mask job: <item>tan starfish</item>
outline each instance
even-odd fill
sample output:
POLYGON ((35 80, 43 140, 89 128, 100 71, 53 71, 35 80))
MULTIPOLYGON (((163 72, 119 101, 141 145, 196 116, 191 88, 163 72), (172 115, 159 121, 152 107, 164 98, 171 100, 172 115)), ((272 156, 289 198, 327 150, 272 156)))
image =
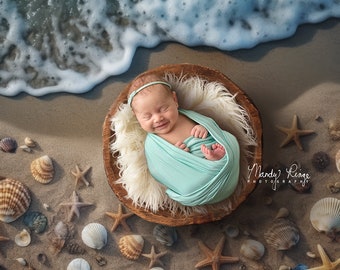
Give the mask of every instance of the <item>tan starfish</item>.
POLYGON ((155 252, 155 248, 152 244, 151 250, 149 254, 142 254, 142 256, 143 256, 150 259, 149 269, 150 268, 151 268, 157 264, 164 266, 162 262, 161 263, 160 258, 167 254, 167 251, 162 252, 158 253, 155 252))
POLYGON ((317 246, 317 248, 319 253, 322 261, 322 266, 311 268, 307 269, 310 270, 333 270, 337 269, 338 266, 340 266, 340 258, 333 262, 331 262, 325 251, 319 243, 317 246))
POLYGON ((71 221, 74 215, 75 215, 79 218, 80 216, 80 212, 79 210, 81 207, 90 206, 94 204, 81 202, 79 201, 79 197, 76 192, 77 191, 73 191, 70 202, 64 202, 59 205, 62 206, 66 206, 70 208, 68 219, 69 223, 71 221))
POLYGON ((131 213, 129 213, 123 214, 122 204, 119 204, 118 212, 117 213, 107 212, 105 214, 110 217, 114 219, 115 219, 115 221, 111 229, 112 232, 116 230, 120 223, 127 231, 132 231, 126 222, 126 219, 135 214, 131 213))
POLYGON ((85 176, 91 168, 92 167, 88 167, 84 170, 82 172, 77 164, 76 167, 76 171, 71 171, 72 175, 75 176, 75 186, 76 188, 81 180, 86 186, 88 186, 91 184, 86 180, 85 176))
POLYGON ((300 141, 300 137, 303 136, 315 133, 313 130, 302 130, 298 128, 298 119, 297 115, 294 115, 292 123, 292 125, 290 128, 286 128, 278 126, 277 127, 279 130, 287 135, 286 139, 281 143, 280 147, 283 147, 292 141, 294 141, 297 146, 299 149, 299 150, 303 151, 303 148, 300 141))
POLYGON ((239 261, 239 257, 235 257, 223 256, 221 255, 225 241, 225 236, 223 236, 216 246, 215 250, 212 250, 207 247, 203 242, 199 241, 199 246, 202 252, 205 254, 206 258, 195 265, 195 268, 201 268, 206 266, 211 265, 211 266, 213 270, 217 270, 219 269, 221 264, 230 263, 234 263, 239 261))

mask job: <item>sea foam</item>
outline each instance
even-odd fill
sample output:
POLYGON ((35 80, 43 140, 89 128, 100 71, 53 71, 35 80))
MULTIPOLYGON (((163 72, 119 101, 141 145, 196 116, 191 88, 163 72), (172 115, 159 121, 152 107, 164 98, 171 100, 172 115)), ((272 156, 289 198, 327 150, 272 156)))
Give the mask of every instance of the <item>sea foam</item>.
POLYGON ((187 46, 210 46, 220 50, 250 49, 260 43, 286 38, 293 35, 300 24, 321 22, 331 17, 340 17, 340 0, 334 0, 289 0, 177 0, 108 0, 104 1, 88 0, 69 1, 65 0, 0 0, 0 95, 13 96, 21 92, 25 92, 37 96, 55 92, 83 93, 89 90, 109 76, 118 75, 128 70, 137 47, 152 48, 165 41, 179 42, 187 46))

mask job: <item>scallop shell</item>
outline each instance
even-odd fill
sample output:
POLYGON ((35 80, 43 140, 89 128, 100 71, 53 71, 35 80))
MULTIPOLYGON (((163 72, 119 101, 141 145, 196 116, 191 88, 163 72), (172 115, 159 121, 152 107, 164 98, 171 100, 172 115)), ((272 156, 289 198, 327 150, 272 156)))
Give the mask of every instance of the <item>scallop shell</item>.
POLYGON ((335 157, 335 161, 336 167, 339 173, 340 173, 340 149, 339 149, 336 154, 335 157))
POLYGON ((54 168, 52 159, 47 155, 44 155, 32 161, 31 166, 31 172, 34 178, 34 179, 43 184, 47 184, 47 183, 51 182, 54 176, 54 168))
POLYGON ((80 258, 75 258, 77 259, 73 259, 69 264, 68 263, 67 270, 90 270, 91 268, 88 262, 84 259, 80 258))
POLYGON ((31 199, 29 190, 24 184, 19 181, 9 178, 0 181, 0 220, 6 223, 9 223, 15 220, 25 213, 29 207, 31 202, 31 199))
POLYGON ((14 153, 16 150, 18 145, 15 139, 11 137, 6 137, 0 140, 0 149, 4 152, 10 153, 14 153))
POLYGON ((316 202, 311 209, 310 214, 310 220, 313 226, 317 231, 322 232, 326 232, 326 233, 335 231, 336 232, 340 231, 340 200, 336 198, 330 197, 326 197, 316 202))
POLYGON ((31 212, 27 212, 24 216, 23 223, 33 231, 36 233, 40 233, 44 232, 47 226, 48 221, 46 216, 43 214, 37 211, 29 211, 31 212))
POLYGON ((94 249, 101 249, 106 245, 107 241, 107 232, 106 228, 102 225, 98 223, 90 223, 84 227, 82 231, 82 235, 81 236, 84 243, 85 244, 90 247, 94 249))
POLYGON ((158 241, 162 244, 168 246, 172 246, 177 240, 177 232, 175 228, 159 224, 155 226, 153 230, 153 234, 157 241, 158 241))
POLYGON ((247 258, 253 260, 257 260, 261 259, 265 252, 265 248, 263 244, 260 242, 255 240, 249 239, 248 239, 241 245, 240 250, 241 255, 242 255, 247 258))
POLYGON ((17 245, 23 247, 25 247, 29 245, 31 241, 31 237, 29 232, 25 229, 24 229, 16 235, 14 240, 17 245))
POLYGON ((119 248, 122 254, 122 255, 131 260, 137 260, 139 257, 142 251, 144 244, 144 240, 142 236, 140 235, 127 235, 120 238, 119 243, 119 248))
POLYGON ((284 218, 277 218, 279 219, 275 219, 273 223, 269 229, 264 233, 264 237, 267 243, 278 250, 287 250, 293 246, 297 244, 300 238, 299 231, 297 227, 293 222, 288 219, 284 218))

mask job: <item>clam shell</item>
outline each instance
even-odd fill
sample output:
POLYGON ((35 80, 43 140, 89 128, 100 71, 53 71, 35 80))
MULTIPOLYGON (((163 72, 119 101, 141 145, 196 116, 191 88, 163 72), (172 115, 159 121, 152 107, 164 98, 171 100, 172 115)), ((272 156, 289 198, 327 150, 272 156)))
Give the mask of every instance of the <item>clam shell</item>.
POLYGON ((73 259, 69 264, 68 263, 67 270, 90 270, 91 268, 88 262, 84 259, 80 258, 75 258, 77 259, 73 259))
POLYGON ((36 233, 40 233, 44 232, 47 226, 48 221, 46 216, 43 214, 37 211, 28 211, 24 216, 23 223, 29 228, 36 233))
POLYGON ((47 184, 47 183, 51 182, 54 176, 54 168, 52 159, 47 155, 44 155, 32 161, 31 166, 31 172, 34 178, 34 179, 43 184, 47 184))
POLYGON ((336 198, 330 197, 325 198, 321 199, 315 203, 311 209, 310 214, 310 220, 313 226, 317 231, 322 232, 326 232, 326 233, 334 231, 336 232, 340 231, 340 200, 336 198))
POLYGON ((11 137, 6 137, 0 140, 0 149, 4 152, 10 153, 14 153, 16 150, 18 145, 15 139, 11 137))
POLYGON ((122 237, 121 237, 119 241, 119 248, 122 255, 131 260, 137 260, 139 257, 142 251, 144 244, 144 240, 142 236, 140 235, 127 235, 122 237))
POLYGON ((31 199, 29 190, 24 184, 19 181, 9 178, 0 181, 0 220, 6 223, 9 223, 15 220, 25 213, 29 207, 31 202, 31 199))
POLYGON ((157 241, 158 241, 162 244, 168 246, 172 246, 177 240, 177 232, 175 228, 159 224, 155 226, 153 230, 153 234, 157 241))
POLYGON ((83 228, 81 236, 84 243, 85 244, 90 247, 94 249, 101 249, 106 245, 107 241, 107 232, 106 228, 102 225, 98 223, 90 223, 83 228))
POLYGON ((24 229, 16 235, 15 236, 14 240, 17 245, 23 247, 25 247, 29 245, 31 241, 31 237, 29 232, 25 229, 24 229))
POLYGON ((241 255, 249 259, 253 260, 257 260, 261 259, 265 252, 265 248, 263 244, 260 242, 255 240, 249 239, 244 241, 240 248, 240 251, 241 255))
POLYGON ((335 157, 335 161, 336 167, 339 173, 340 173, 340 149, 339 149, 336 154, 335 157))
POLYGON ((264 237, 267 243, 271 246, 278 250, 287 250, 298 243, 300 237, 298 228, 297 227, 293 222, 288 219, 284 218, 277 218, 279 219, 275 219, 273 223, 269 229, 264 233, 264 237))

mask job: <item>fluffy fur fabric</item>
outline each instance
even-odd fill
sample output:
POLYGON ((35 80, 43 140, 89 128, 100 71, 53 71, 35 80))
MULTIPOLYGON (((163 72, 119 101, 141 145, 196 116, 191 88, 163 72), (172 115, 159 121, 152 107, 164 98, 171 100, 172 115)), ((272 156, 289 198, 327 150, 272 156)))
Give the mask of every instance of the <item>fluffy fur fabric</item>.
POLYGON ((227 210, 232 204, 247 183, 248 170, 247 165, 248 146, 252 146, 256 145, 256 137, 249 123, 249 118, 246 111, 236 103, 235 98, 221 83, 215 82, 210 82, 198 77, 190 77, 182 76, 178 77, 172 74, 165 74, 164 80, 170 83, 177 94, 180 107, 186 109, 195 111, 212 118, 219 124, 221 128, 235 135, 239 142, 241 151, 241 156, 240 177, 238 186, 232 196, 225 201, 213 205, 205 206, 189 207, 181 205, 168 197, 165 192, 166 188, 152 177, 148 171, 146 160, 144 154, 144 142, 146 134, 140 127, 130 107, 126 104, 122 104, 117 112, 111 120, 111 128, 115 132, 116 138, 110 145, 112 153, 118 153, 118 157, 116 161, 121 173, 117 183, 122 184, 126 190, 129 197, 135 205, 156 212, 161 209, 166 209, 174 214, 179 211, 189 215, 195 212, 204 212, 209 211, 209 207, 215 207, 227 210))

